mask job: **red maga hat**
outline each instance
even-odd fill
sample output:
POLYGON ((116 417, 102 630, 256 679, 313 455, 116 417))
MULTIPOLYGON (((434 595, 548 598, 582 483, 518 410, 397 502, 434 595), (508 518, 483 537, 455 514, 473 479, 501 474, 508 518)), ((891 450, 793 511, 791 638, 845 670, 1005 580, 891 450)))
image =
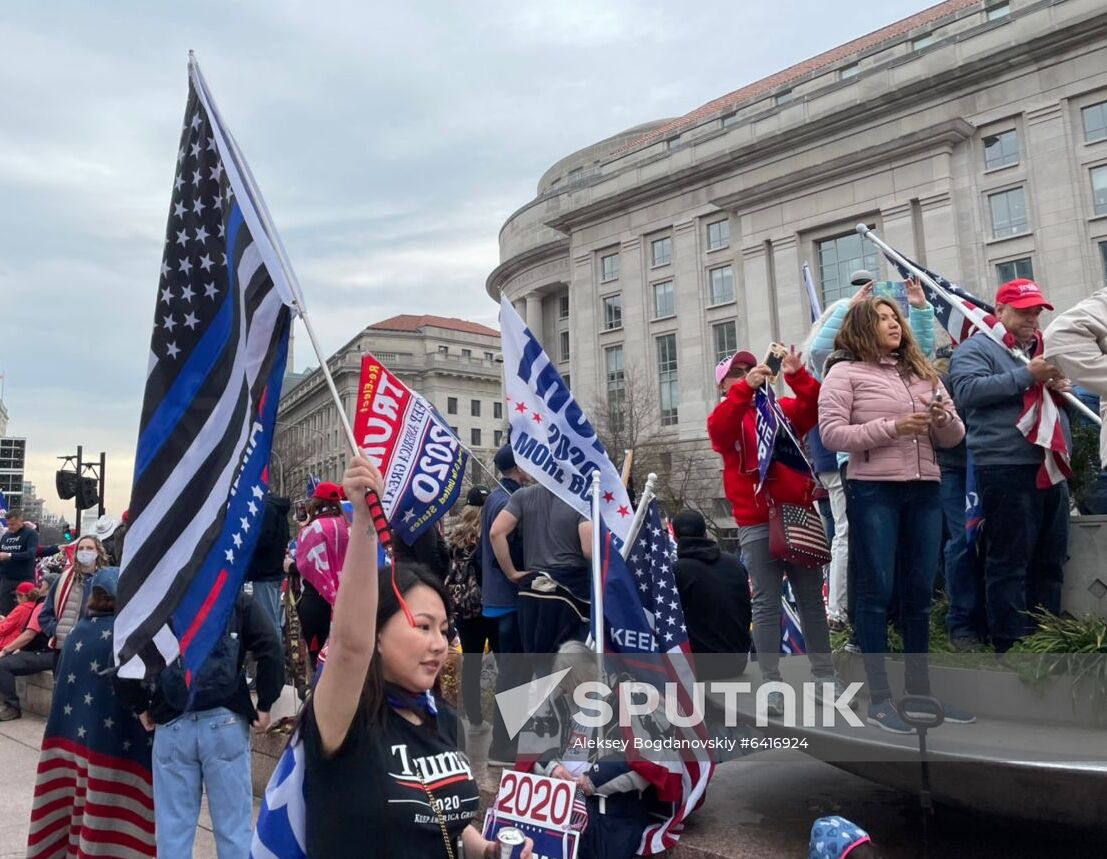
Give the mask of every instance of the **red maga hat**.
POLYGON ((341 486, 332 482, 320 482, 314 490, 313 497, 320 500, 335 502, 339 502, 346 497, 341 486))
POLYGON ((1006 282, 998 290, 996 296, 996 304, 1004 304, 1020 309, 1026 309, 1040 306, 1052 311, 1053 307, 1045 298, 1037 284, 1032 280, 1021 278, 1006 282))

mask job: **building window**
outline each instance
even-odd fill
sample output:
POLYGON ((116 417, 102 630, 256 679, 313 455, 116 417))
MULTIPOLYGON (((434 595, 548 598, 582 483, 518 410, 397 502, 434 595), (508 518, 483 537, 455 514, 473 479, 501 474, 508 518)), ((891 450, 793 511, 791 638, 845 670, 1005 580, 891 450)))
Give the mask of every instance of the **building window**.
POLYGON ((1020 187, 987 196, 991 215, 993 238, 1002 238, 1020 234, 1028 231, 1028 223, 1024 189, 1020 187))
POLYGON ((623 345, 617 345, 605 349, 606 386, 607 392, 608 420, 610 431, 617 433, 623 430, 625 418, 625 405, 626 395, 623 345))
POLYGON ((711 269, 708 273, 709 279, 709 305, 716 305, 734 301, 735 295, 734 291, 733 270, 731 264, 711 269))
POLYGON ((609 254, 601 257, 601 281, 605 282, 618 278, 620 266, 619 254, 609 254))
POLYGON ((1033 279, 1033 269, 1031 257, 1026 257, 996 264, 998 286, 1010 281, 1018 278, 1033 279))
POLYGON ((1104 274, 1104 282, 1107 283, 1107 241, 1101 241, 1098 245, 1101 256, 1104 274))
POLYGON ((669 334, 656 338, 661 418, 661 426, 671 426, 677 424, 679 396, 678 385, 678 367, 676 334, 669 334))
POLYGON ((562 380, 564 385, 567 389, 571 389, 571 378, 569 373, 564 373, 562 376, 562 380))
POLYGON ((1019 145, 1017 131, 1012 129, 995 135, 991 135, 983 137, 985 168, 989 170, 1012 165, 1019 163, 1019 145))
POLYGON ((458 399, 455 397, 448 397, 447 402, 447 414, 454 415, 458 414, 458 399))
POLYGON ((439 354, 447 355, 449 353, 449 349, 448 345, 439 345, 437 348, 439 354))
POLYGON ((503 441, 503 430, 494 430, 494 445, 497 449, 502 445, 503 441))
POLYGON ((475 447, 481 446, 481 429, 477 428, 471 428, 471 445, 475 447))
POLYGON ((603 298, 603 312, 604 330, 612 330, 622 327, 622 317, 621 294, 617 293, 603 298))
POLYGON ((672 280, 667 280, 653 285, 654 315, 655 320, 675 315, 675 301, 672 280))
POLYGON ((651 267, 657 267, 670 264, 672 256, 672 241, 671 236, 651 241, 651 267))
POLYGON ((483 354, 484 360, 490 361, 494 361, 494 353, 486 350, 483 354))
POLYGON ((583 171, 583 167, 571 169, 567 176, 567 181, 571 183, 577 181, 582 177, 583 171))
POLYGON ((459 427, 452 425, 450 425, 450 429, 454 436, 460 438, 459 433, 459 427))
POLYGON ((793 91, 789 90, 784 92, 780 93, 775 96, 774 102, 776 106, 782 106, 794 101, 794 96, 793 91))
POLYGON ((493 417, 497 420, 501 420, 503 416, 503 403, 499 401, 495 401, 493 404, 493 417))
POLYGON ((1082 114, 1085 142, 1092 142, 1107 139, 1107 100, 1082 109, 1082 114))
POLYGON ((569 297, 567 293, 559 296, 559 312, 558 317, 561 321, 569 318, 569 310, 570 306, 569 297))
POLYGON ((986 11, 986 21, 992 21, 1008 17, 1010 13, 1010 8, 1009 3, 1000 3, 989 7, 986 11))
POLYGON ((471 400, 471 417, 481 417, 481 402, 479 399, 471 400))
POLYGON ((729 244, 730 233, 728 220, 722 220, 707 224, 707 249, 711 251, 727 247, 729 244))
POLYGON ((858 75, 860 71, 860 65, 856 62, 843 67, 839 71, 839 80, 846 80, 858 75))
POLYGON ((1093 207, 1095 215, 1103 215, 1107 214, 1107 165, 1093 168, 1091 171, 1091 179, 1093 195, 1093 207))
POLYGON ((564 362, 570 360, 570 338, 569 331, 563 331, 559 333, 559 361, 564 362))
POLYGON ((472 350, 463 348, 461 352, 462 357, 466 359, 472 359, 472 350))
POLYGON ((736 321, 727 321, 712 326, 715 355, 714 360, 716 364, 728 356, 737 352, 736 321))
POLYGON ((851 296, 857 289, 850 284, 850 276, 855 270, 864 269, 879 277, 879 255, 875 246, 854 232, 824 240, 817 243, 821 285, 824 306, 839 299, 851 296))
POLYGON ((935 41, 935 37, 933 33, 929 33, 912 40, 912 51, 919 51, 932 45, 935 41))

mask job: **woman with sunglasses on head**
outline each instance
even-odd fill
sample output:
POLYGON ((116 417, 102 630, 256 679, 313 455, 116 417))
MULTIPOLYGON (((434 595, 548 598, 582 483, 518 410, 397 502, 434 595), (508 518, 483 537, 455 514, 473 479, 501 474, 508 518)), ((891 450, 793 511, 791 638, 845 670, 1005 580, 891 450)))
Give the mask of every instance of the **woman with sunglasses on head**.
MULTIPOLYGON (((333 616, 326 665, 304 711, 306 829, 308 855, 336 859, 365 856, 367 852, 396 859, 491 859, 499 855, 499 844, 485 839, 474 825, 480 794, 467 757, 457 749, 457 717, 432 690, 448 655, 448 600, 440 579, 419 565, 399 565, 393 578, 378 572, 376 532, 365 497, 368 490, 384 494, 379 470, 363 457, 352 457, 342 483, 353 504, 353 523, 333 616)), ((529 843, 522 854, 530 857, 529 843)))

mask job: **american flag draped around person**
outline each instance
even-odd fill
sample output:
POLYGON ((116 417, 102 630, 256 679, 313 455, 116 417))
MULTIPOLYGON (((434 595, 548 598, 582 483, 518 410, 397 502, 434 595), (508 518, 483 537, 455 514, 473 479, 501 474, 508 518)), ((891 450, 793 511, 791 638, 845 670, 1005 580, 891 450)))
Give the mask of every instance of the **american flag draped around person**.
MULTIPOLYGON (((674 572, 675 548, 662 522, 658 502, 650 498, 642 525, 624 560, 617 547, 615 538, 605 527, 602 539, 603 610, 606 636, 605 649, 627 656, 619 663, 633 667, 636 678, 664 691, 667 683, 674 683, 681 713, 691 714, 694 677, 687 629, 674 572)), ((715 766, 706 752, 696 751, 690 754, 667 754, 656 760, 635 753, 630 756, 631 767, 654 786, 660 800, 672 803, 672 815, 646 828, 637 853, 646 857, 672 848, 678 841, 687 817, 703 800, 715 766)), ((707 731, 702 721, 692 728, 671 728, 675 735, 692 743, 707 741, 707 731)))
POLYGON ((181 134, 159 282, 130 503, 131 518, 119 584, 120 608, 116 624, 116 659, 123 677, 151 677, 180 654, 186 673, 195 673, 223 632, 254 547, 267 490, 267 465, 286 358, 293 305, 298 306, 279 242, 234 139, 223 124, 195 60, 190 58, 188 99, 181 134))

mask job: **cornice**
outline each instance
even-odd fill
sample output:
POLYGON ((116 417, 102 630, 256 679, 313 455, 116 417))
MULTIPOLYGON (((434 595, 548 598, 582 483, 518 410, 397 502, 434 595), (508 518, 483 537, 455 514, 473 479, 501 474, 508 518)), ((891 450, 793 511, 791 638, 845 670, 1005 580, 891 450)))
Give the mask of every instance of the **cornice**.
POLYGON ((500 299, 500 289, 503 282, 522 271, 535 266, 562 258, 568 263, 570 247, 570 240, 565 238, 542 244, 530 249, 503 262, 492 271, 486 281, 486 290, 492 299, 498 303, 500 299))

